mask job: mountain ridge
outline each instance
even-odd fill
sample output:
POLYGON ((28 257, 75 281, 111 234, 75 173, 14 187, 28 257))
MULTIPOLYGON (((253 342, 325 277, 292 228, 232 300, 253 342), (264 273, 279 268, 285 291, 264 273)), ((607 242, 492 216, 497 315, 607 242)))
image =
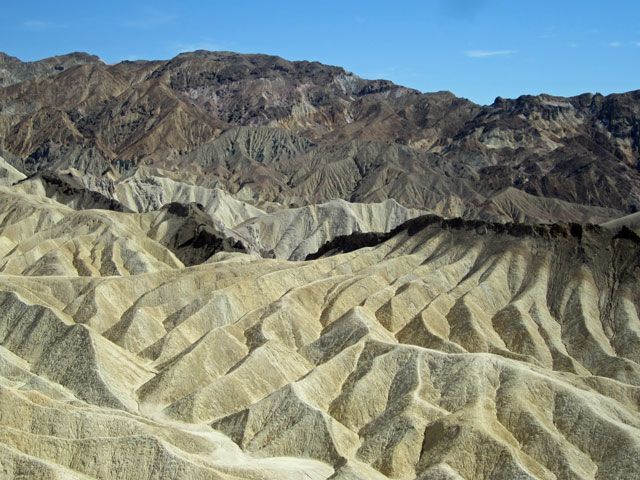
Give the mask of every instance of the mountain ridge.
POLYGON ((587 94, 576 97, 525 96, 483 107, 445 92, 425 94, 382 80, 365 80, 337 67, 270 56, 198 51, 167 60, 106 63, 80 53, 25 64, 0 54, 5 85, 0 87, 0 476, 10 478, 260 480, 387 480, 430 479, 609 480, 635 477, 640 469, 640 200, 639 143, 640 91, 605 97, 587 94))
MULTIPOLYGON (((121 175, 144 164, 175 171, 188 169, 236 187, 261 178, 257 185, 270 202, 288 195, 317 203, 337 198, 353 201, 380 201, 392 197, 409 207, 443 212, 437 204, 458 203, 471 207, 509 186, 535 196, 619 210, 620 215, 640 209, 640 91, 609 95, 585 94, 567 98, 544 95, 504 99, 498 97, 491 106, 480 106, 447 92, 423 93, 382 80, 364 80, 341 68, 313 62, 291 62, 274 56, 198 51, 163 61, 138 61, 106 65, 90 57, 53 75, 36 76, 0 89, 0 143, 5 159, 26 175, 48 168, 62 169, 72 167, 97 176, 111 170, 121 175), (303 150, 288 152, 289 165, 280 154, 275 165, 242 152, 230 170, 219 149, 220 140, 239 127, 251 137, 264 128, 283 131, 273 146, 286 152, 292 141, 309 143, 303 150), (298 182, 300 166, 313 161, 324 174, 321 178, 309 178, 300 192, 290 191, 289 181, 298 182), (378 151, 379 163, 360 158, 358 151, 378 151), (356 154, 354 169, 337 159, 356 154), (431 195, 424 192, 434 186, 433 178, 445 187, 431 195), (357 193, 356 184, 366 187, 367 197, 357 193), (341 185, 344 179, 353 178, 353 185, 341 185), (214 157, 206 153, 213 146, 214 157)), ((240 137, 224 148, 237 148, 240 137)))
POLYGON ((640 456, 638 321, 640 246, 637 233, 577 225, 515 225, 418 216, 370 247, 302 262, 260 258, 243 253, 217 252, 200 264, 187 267, 169 248, 186 243, 173 235, 180 221, 200 223, 201 207, 172 205, 148 213, 126 213, 95 209, 77 211, 45 196, 25 194, 14 186, 0 188, 0 301, 4 314, 0 318, 0 456, 5 474, 77 478, 138 478, 145 477, 248 479, 522 478, 530 480, 562 478, 595 479, 633 478, 640 456))

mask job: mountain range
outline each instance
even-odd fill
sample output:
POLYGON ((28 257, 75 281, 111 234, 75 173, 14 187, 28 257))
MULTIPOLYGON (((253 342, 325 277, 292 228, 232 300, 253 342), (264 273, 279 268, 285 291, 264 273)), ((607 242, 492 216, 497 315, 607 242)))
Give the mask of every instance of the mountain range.
POLYGON ((481 106, 447 92, 424 93, 383 80, 365 80, 339 67, 262 55, 196 51, 166 61, 106 62, 79 52, 27 63, 0 53, 0 477, 62 479, 148 479, 517 480, 633 479, 640 467, 640 91, 612 95, 586 94, 575 97, 525 96, 481 106))
MULTIPOLYGON (((492 199, 501 194, 517 204, 546 198, 555 205, 537 206, 531 210, 577 208, 561 202, 613 210, 609 214, 596 209, 596 219, 634 213, 640 205, 640 124, 640 91, 606 96, 586 94, 575 97, 525 96, 512 100, 497 98, 491 106, 480 106, 447 92, 425 94, 382 80, 364 80, 342 69, 313 62, 291 62, 272 56, 199 51, 180 55, 168 61, 137 61, 107 65, 94 56, 77 53, 29 63, 4 55, 0 57, 1 78, 0 145, 4 159, 27 176, 41 171, 74 168, 86 174, 121 177, 143 165, 197 176, 199 182, 207 182, 256 200, 298 204, 321 203, 336 198, 359 202, 374 202, 393 198, 407 207, 424 209, 448 216, 476 217, 496 212, 492 199)), ((515 212, 513 220, 549 221, 566 219, 551 212, 527 219, 527 213, 515 212)))

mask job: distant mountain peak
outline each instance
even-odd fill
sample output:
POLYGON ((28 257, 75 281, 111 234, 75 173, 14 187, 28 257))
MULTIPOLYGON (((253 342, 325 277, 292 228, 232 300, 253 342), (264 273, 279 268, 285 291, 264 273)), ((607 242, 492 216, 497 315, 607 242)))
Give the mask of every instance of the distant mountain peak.
POLYGON ((159 168, 195 171, 234 190, 251 185, 265 201, 290 196, 293 203, 322 202, 335 198, 357 201, 381 201, 391 197, 409 207, 423 208, 446 215, 476 215, 478 207, 509 186, 532 196, 629 213, 640 207, 640 91, 614 95, 585 94, 567 98, 548 95, 525 95, 515 99, 497 98, 491 106, 481 106, 446 91, 423 93, 383 79, 369 81, 339 67, 311 61, 290 61, 277 56, 200 50, 182 53, 170 60, 108 64, 82 51, 28 63, 2 54, 0 145, 7 161, 27 175, 46 168, 73 168, 94 174, 111 170, 123 173, 146 163, 159 168), (245 135, 251 149, 229 141, 222 133, 241 127, 256 133, 245 135), (279 130, 288 134, 265 141, 264 128, 279 130))

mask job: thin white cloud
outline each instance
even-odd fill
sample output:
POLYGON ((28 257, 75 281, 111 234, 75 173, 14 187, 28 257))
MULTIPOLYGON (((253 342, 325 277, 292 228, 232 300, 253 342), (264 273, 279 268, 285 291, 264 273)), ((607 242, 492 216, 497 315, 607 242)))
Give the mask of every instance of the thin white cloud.
POLYGON ((360 16, 357 16, 353 18, 356 23, 362 24, 366 23, 366 18, 360 16))
POLYGON ((519 51, 515 50, 496 50, 492 51, 484 50, 471 50, 464 52, 468 57, 477 58, 489 57, 494 56, 500 56, 516 54, 519 51))
POLYGON ((637 41, 635 42, 632 43, 637 47, 640 47, 640 41, 637 41))
POLYGON ((54 29, 65 28, 65 25, 57 24, 56 23, 39 20, 29 20, 22 23, 23 27, 30 30, 49 30, 54 29))
POLYGON ((574 42, 570 43, 567 45, 571 48, 578 48, 579 46, 579 44, 574 42))
POLYGON ((608 44, 608 46, 615 48, 618 48, 622 46, 623 45, 622 42, 618 41, 613 41, 608 44))

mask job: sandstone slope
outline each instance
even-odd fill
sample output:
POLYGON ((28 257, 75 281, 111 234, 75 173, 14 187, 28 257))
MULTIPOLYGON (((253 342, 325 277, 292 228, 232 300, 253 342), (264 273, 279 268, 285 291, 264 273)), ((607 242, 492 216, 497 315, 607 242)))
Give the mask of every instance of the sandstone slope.
POLYGON ((10 164, 4 160, 4 158, 0 157, 0 185, 9 186, 17 182, 26 178, 26 176, 22 173, 16 169, 10 164))
MULTIPOLYGON (((322 204, 286 209, 282 204, 260 202, 256 205, 239 199, 243 193, 232 195, 212 185, 196 185, 185 178, 179 180, 150 169, 140 168, 133 175, 115 181, 109 178, 101 178, 71 170, 56 172, 44 171, 21 182, 15 188, 33 195, 41 195, 78 210, 99 208, 122 212, 148 212, 140 218, 152 218, 152 237, 165 245, 171 241, 174 251, 204 228, 218 237, 228 237, 233 244, 239 241, 245 249, 262 256, 295 260, 303 259, 337 236, 358 232, 387 232, 409 219, 425 213, 421 210, 405 208, 393 200, 377 203, 362 204, 336 200, 322 204), (156 225, 166 220, 167 224, 160 231, 156 225), (172 232, 173 239, 167 238, 167 230, 172 232), (178 235, 182 240, 176 244, 178 235)), ((201 253, 191 260, 205 261, 201 253)))
POLYGON ((263 259, 240 253, 217 253, 204 263, 185 268, 166 246, 148 237, 151 215, 167 215, 167 209, 142 214, 93 210, 76 211, 48 199, 4 189, 2 203, 3 270, 0 279, 0 393, 2 400, 0 455, 3 474, 61 478, 345 478, 604 479, 632 478, 640 467, 640 322, 638 318, 640 239, 632 234, 616 236, 599 227, 573 224, 536 226, 419 217, 363 249, 303 262, 263 259))

